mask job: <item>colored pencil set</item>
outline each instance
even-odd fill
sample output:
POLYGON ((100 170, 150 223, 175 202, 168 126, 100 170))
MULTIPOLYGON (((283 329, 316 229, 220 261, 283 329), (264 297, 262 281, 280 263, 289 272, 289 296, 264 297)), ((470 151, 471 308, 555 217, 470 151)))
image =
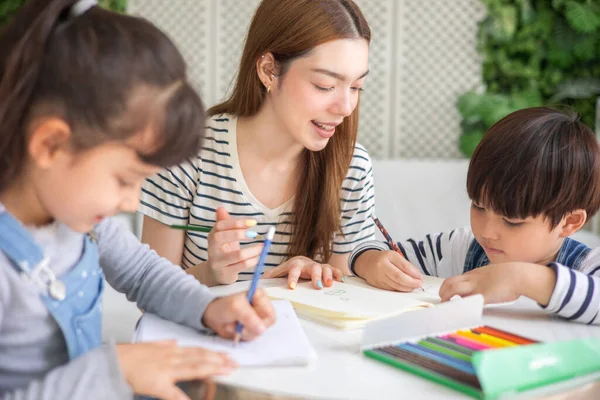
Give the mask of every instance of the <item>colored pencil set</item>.
POLYGON ((478 391, 482 389, 472 362, 472 356, 476 352, 538 343, 539 342, 488 326, 482 326, 477 328, 460 330, 452 333, 435 336, 426 337, 415 342, 405 342, 400 344, 375 348, 365 352, 369 356, 433 380, 444 381, 450 380, 462 385, 471 387, 478 391))

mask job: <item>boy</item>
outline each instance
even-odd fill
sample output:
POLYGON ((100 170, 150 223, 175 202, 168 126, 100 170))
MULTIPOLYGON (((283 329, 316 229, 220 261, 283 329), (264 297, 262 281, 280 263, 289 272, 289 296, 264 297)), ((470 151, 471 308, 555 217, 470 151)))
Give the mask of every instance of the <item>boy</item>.
POLYGON ((542 107, 521 110, 510 114, 490 128, 473 154, 467 177, 467 190, 471 201, 471 228, 456 229, 448 233, 427 235, 423 241, 409 240, 397 244, 405 257, 389 249, 388 245, 378 241, 370 241, 356 248, 349 259, 350 269, 373 286, 391 290, 408 291, 420 286, 420 273, 447 278, 440 290, 440 296, 444 302, 455 295, 466 296, 479 293, 484 295, 486 303, 507 302, 524 295, 536 301, 547 311, 568 319, 591 324, 600 323, 600 289, 600 248, 592 249, 568 237, 580 229, 600 206, 600 146, 592 131, 574 115, 542 107))

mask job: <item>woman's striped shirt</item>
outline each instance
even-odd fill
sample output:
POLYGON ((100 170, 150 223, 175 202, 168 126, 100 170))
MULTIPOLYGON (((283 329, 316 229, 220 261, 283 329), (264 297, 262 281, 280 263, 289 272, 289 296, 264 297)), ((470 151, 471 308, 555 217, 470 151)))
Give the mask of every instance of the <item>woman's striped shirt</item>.
MULTIPOLYGON (((143 186, 139 212, 165 224, 188 224, 212 226, 215 222, 215 211, 220 206, 225 207, 234 218, 248 218, 257 220, 258 224, 254 229, 260 234, 265 234, 268 226, 276 226, 276 234, 265 264, 265 270, 279 265, 285 258, 292 232, 290 221, 293 204, 293 199, 274 209, 270 209, 259 202, 248 189, 241 170, 237 152, 236 133, 237 117, 225 114, 208 119, 203 147, 195 159, 180 165, 169 168, 146 180, 143 186)), ((343 235, 337 234, 333 241, 333 252, 338 254, 351 252, 357 244, 374 238, 374 226, 369 217, 374 211, 374 186, 371 160, 365 148, 356 144, 351 164, 341 189, 341 223, 343 235)), ((186 232, 182 265, 185 269, 207 260, 207 233, 186 232)), ((258 239, 243 242, 242 247, 262 242, 258 239)), ((240 280, 251 272, 240 273, 240 280)))

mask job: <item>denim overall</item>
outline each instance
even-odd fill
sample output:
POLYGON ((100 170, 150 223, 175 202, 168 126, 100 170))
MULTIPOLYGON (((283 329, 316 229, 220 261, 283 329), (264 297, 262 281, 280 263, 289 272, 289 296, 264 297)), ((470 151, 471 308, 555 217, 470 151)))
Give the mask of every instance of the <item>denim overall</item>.
POLYGON ((0 209, 0 249, 24 278, 35 283, 41 288, 41 298, 63 333, 71 360, 101 345, 101 304, 104 285, 103 274, 99 264, 97 246, 90 236, 86 235, 82 255, 75 265, 60 277, 55 277, 53 272, 47 266, 48 261, 44 256, 42 250, 22 224, 7 212, 0 209))
MULTIPOLYGON (((583 244, 570 238, 566 238, 563 243, 560 249, 555 262, 568 267, 569 269, 579 270, 583 261, 584 261, 590 250, 590 248, 583 244)), ((463 273, 490 264, 490 262, 481 245, 474 239, 469 248, 465 261, 463 273)))

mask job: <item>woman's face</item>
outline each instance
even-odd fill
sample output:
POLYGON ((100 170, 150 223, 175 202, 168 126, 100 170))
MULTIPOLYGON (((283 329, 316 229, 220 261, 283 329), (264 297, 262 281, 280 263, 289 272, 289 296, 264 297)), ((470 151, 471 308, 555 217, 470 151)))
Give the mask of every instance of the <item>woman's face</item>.
POLYGON ((314 48, 310 53, 291 62, 288 69, 279 79, 271 91, 272 106, 285 131, 298 143, 312 151, 319 151, 326 147, 329 140, 336 132, 336 127, 356 109, 361 89, 368 71, 369 44, 364 38, 358 39, 342 39, 326 42, 314 48))

